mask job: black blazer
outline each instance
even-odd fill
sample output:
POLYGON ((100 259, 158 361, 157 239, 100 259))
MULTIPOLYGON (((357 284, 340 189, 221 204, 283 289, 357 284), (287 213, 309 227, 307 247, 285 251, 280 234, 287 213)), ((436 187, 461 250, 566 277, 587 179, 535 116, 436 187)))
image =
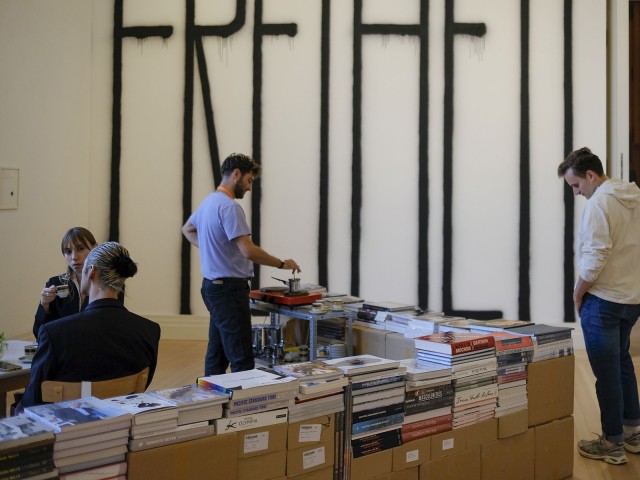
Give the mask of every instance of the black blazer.
MULTIPOLYGON (((35 315, 33 330, 34 338, 38 339, 38 332, 41 325, 67 316, 75 314, 85 309, 88 304, 88 297, 85 297, 81 306, 80 303, 80 295, 74 281, 69 281, 69 295, 64 298, 57 297, 49 305, 49 313, 47 314, 41 304, 39 304, 35 315)), ((66 277, 66 273, 58 276, 52 277, 44 284, 47 288, 55 285, 57 287, 63 284, 67 284, 66 277)), ((118 296, 121 303, 124 304, 124 292, 120 292, 118 296)))
POLYGON ((68 381, 69 382, 106 380, 134 374, 148 366, 150 370, 147 386, 151 383, 156 368, 160 331, 160 326, 156 323, 128 311, 117 299, 100 299, 89 304, 82 312, 47 323, 39 327, 38 348, 32 363, 30 384, 26 388, 21 406, 26 407, 42 403, 41 383, 46 380, 68 381))

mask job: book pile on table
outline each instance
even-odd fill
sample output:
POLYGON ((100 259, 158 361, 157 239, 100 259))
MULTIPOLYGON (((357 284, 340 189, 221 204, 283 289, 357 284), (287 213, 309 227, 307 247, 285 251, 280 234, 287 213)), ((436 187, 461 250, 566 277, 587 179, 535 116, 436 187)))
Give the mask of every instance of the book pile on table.
POLYGON ((489 332, 495 339, 497 363, 498 398, 494 416, 498 417, 524 409, 528 407, 527 388, 527 367, 533 356, 533 340, 528 336, 512 334, 506 331, 489 332))
POLYGON ((534 352, 532 362, 572 355, 574 354, 572 335, 573 327, 554 326, 543 324, 532 324, 524 326, 510 329, 509 332, 521 335, 531 336, 534 344, 534 352))
POLYGON ((356 458, 402 445, 401 429, 404 418, 404 380, 405 368, 401 367, 399 361, 386 359, 370 355, 358 355, 324 362, 341 369, 349 378, 351 396, 347 400, 348 404, 346 425, 351 425, 351 453, 356 458))
POLYGON ((445 316, 443 312, 426 312, 419 314, 414 314, 403 312, 399 312, 394 315, 397 317, 403 316, 407 318, 408 323, 404 333, 405 337, 412 338, 438 333, 439 329, 439 324, 448 320, 450 317, 445 316))
POLYGON ((435 363, 452 367, 453 377, 454 400, 453 409, 453 429, 460 428, 493 417, 497 401, 498 390, 497 377, 497 361, 495 353, 495 341, 494 336, 468 332, 442 332, 426 336, 415 338, 417 365, 423 365, 427 363, 435 363))
POLYGON ((178 414, 177 425, 180 426, 212 420, 222 417, 223 411, 223 406, 229 399, 228 395, 219 393, 215 391, 199 387, 197 384, 191 384, 178 387, 152 391, 148 391, 149 395, 160 398, 162 400, 175 404, 178 409, 178 414))
POLYGON ((54 465, 53 454, 55 437, 53 427, 25 415, 20 415, 12 417, 0 419, 0 479, 21 478, 27 479, 34 478, 57 478, 58 472, 54 465))
POLYGON ((412 305, 397 302, 387 301, 376 302, 364 301, 362 305, 358 310, 354 323, 364 325, 373 328, 387 330, 387 320, 392 313, 404 312, 409 313, 416 313, 416 307, 412 305))
POLYGON ((405 416, 402 427, 402 439, 404 443, 452 429, 452 409, 454 398, 451 367, 438 364, 424 364, 418 367, 416 359, 405 359, 400 361, 400 365, 406 368, 405 379, 405 416))
POLYGON ((39 405, 25 408, 25 414, 52 427, 56 437, 53 453, 54 462, 61 475, 66 473, 124 461, 127 448, 131 419, 131 415, 111 405, 108 401, 90 397, 57 403, 39 405))
POLYGON ((319 360, 312 361, 274 365, 274 370, 299 379, 299 389, 295 396, 295 403, 289 406, 289 422, 296 422, 315 417, 344 411, 344 387, 349 383, 342 370, 319 360))
POLYGON ((239 425, 243 425, 255 418, 259 418, 262 426, 269 425, 269 419, 281 420, 283 411, 288 419, 288 408, 293 405, 299 389, 300 380, 296 378, 265 367, 259 367, 251 370, 203 377, 198 378, 198 385, 202 388, 209 389, 229 396, 228 401, 223 404, 223 418, 214 421, 217 434, 236 429, 239 425))
POLYGON ((136 451, 163 446, 204 436, 213 432, 207 432, 208 420, 197 424, 192 423, 187 427, 178 427, 178 419, 179 411, 177 403, 159 397, 149 393, 137 393, 114 397, 107 399, 113 405, 132 415, 132 423, 129 442, 129 451, 136 451))

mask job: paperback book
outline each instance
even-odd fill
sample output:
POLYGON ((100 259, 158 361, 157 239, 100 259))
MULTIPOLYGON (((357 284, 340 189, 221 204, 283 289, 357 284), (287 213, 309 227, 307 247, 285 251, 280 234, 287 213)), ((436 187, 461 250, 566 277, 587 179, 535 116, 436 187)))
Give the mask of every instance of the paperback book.
POLYGON ((399 367, 400 363, 398 360, 391 360, 371 355, 366 354, 329 360, 324 360, 324 363, 334 366, 342 370, 347 376, 353 376, 366 373, 386 370, 399 367))
POLYGON ((29 416, 23 414, 17 416, 0 419, 0 452, 10 448, 18 446, 46 440, 53 440, 55 436, 53 427, 29 416))
POLYGON ((495 346, 495 341, 494 336, 468 332, 445 332, 443 333, 436 333, 415 338, 415 348, 418 349, 442 353, 449 355, 458 355, 473 352, 480 350, 491 348, 495 346))
POLYGON ((303 381, 307 382, 311 381, 315 381, 323 379, 332 379, 339 378, 344 376, 344 372, 340 369, 325 362, 318 360, 312 360, 312 361, 293 363, 287 363, 275 365, 274 364, 273 369, 285 375, 299 378, 303 381))
POLYGON ((178 408, 175 402, 166 401, 156 396, 146 393, 137 393, 109 398, 107 400, 113 406, 133 416, 133 425, 141 425, 175 419, 177 427, 178 408))
POLYGON ((25 414, 52 427, 56 433, 58 440, 94 434, 115 429, 122 424, 131 424, 131 415, 105 401, 91 396, 81 399, 49 404, 38 405, 25 408, 25 414))
POLYGON ((243 398, 252 397, 262 394, 271 393, 289 390, 298 391, 300 381, 298 378, 283 374, 274 370, 264 367, 259 367, 254 369, 245 371, 202 377, 198 378, 198 385, 228 395, 231 399, 235 400, 243 398))

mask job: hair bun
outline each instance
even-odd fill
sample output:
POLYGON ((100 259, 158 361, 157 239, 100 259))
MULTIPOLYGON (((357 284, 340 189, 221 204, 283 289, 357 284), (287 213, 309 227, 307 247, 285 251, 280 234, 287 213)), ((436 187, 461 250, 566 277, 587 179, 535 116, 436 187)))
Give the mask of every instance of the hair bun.
POLYGON ((121 277, 128 278, 134 276, 137 272, 137 267, 136 265, 129 256, 120 254, 114 260, 113 265, 115 269, 121 277))

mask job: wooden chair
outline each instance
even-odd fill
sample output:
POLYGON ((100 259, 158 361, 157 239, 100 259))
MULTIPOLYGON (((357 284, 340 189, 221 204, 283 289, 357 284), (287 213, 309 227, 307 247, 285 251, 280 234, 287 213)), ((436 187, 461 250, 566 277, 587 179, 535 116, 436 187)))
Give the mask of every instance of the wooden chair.
POLYGON ((145 391, 149 372, 149 366, 138 373, 124 377, 109 380, 90 382, 73 382, 45 381, 41 383, 42 397, 43 402, 51 402, 55 403, 68 400, 78 399, 84 396, 93 396, 101 399, 134 393, 141 393, 145 391))

